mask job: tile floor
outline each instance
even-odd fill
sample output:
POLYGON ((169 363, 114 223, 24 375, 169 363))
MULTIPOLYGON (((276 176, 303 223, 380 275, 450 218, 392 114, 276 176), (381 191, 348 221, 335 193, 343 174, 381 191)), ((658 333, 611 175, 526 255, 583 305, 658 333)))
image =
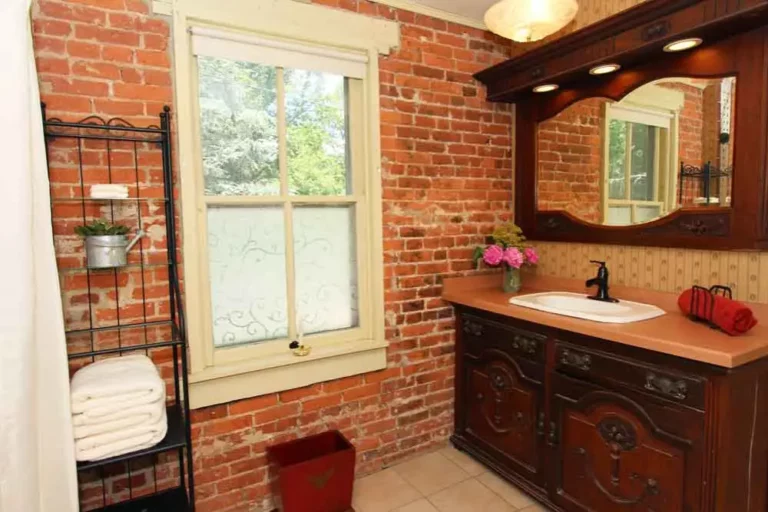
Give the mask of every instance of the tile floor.
POLYGON ((356 512, 544 512, 548 510, 465 454, 452 447, 448 447, 439 451, 426 454, 356 481, 353 503, 356 512))

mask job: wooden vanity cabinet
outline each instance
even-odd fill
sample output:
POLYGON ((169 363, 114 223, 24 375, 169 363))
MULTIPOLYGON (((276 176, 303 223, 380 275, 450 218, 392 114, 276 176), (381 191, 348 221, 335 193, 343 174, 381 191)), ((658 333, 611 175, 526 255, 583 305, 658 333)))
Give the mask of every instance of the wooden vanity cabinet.
POLYGON ((457 305, 456 404, 454 443, 553 509, 566 511, 631 512, 765 511, 768 447, 765 434, 768 424, 768 369, 763 361, 730 370, 545 327, 457 305))

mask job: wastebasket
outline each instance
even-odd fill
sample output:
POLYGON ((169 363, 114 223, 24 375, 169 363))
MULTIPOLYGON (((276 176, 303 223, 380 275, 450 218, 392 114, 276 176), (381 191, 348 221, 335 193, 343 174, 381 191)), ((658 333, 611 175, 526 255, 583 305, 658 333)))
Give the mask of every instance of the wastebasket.
POLYGON ((276 466, 278 474, 276 495, 281 499, 280 511, 285 512, 345 512, 352 511, 352 496, 355 467, 355 447, 338 431, 331 431, 268 447, 267 454, 270 462, 276 466))

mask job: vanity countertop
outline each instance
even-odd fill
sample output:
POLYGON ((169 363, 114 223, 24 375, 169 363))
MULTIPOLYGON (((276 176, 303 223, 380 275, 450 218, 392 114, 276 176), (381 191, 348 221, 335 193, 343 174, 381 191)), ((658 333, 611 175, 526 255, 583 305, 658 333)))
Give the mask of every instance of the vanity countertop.
POLYGON ((584 288, 584 281, 549 277, 526 274, 523 280, 523 289, 517 294, 505 294, 501 288, 501 278, 498 274, 445 279, 442 297, 445 301, 495 313, 517 319, 680 357, 728 368, 733 368, 768 356, 768 305, 748 303, 760 323, 747 334, 734 337, 713 329, 704 324, 693 322, 678 310, 676 294, 611 285, 611 294, 617 298, 655 305, 666 311, 666 315, 649 320, 626 324, 607 324, 548 313, 510 304, 509 299, 516 295, 553 291, 583 292, 588 295, 594 291, 584 288))

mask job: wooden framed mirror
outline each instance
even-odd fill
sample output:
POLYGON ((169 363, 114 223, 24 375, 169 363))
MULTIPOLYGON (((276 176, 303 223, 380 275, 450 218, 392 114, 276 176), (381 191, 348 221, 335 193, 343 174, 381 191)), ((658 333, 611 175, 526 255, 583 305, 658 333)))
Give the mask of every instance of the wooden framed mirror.
POLYGON ((756 2, 715 15, 710 2, 652 0, 614 17, 475 75, 488 86, 489 100, 516 102, 515 151, 515 220, 531 238, 541 240, 700 248, 758 249, 768 247, 768 27, 768 2, 756 2), (701 46, 679 52, 665 52, 665 46, 682 39, 697 39, 701 46), (610 74, 592 76, 590 69, 614 63, 621 67, 610 74), (622 48, 632 33, 638 37, 638 46, 622 48), (548 84, 559 86, 553 91, 533 92, 548 84), (662 35, 643 39, 649 33, 662 35))

